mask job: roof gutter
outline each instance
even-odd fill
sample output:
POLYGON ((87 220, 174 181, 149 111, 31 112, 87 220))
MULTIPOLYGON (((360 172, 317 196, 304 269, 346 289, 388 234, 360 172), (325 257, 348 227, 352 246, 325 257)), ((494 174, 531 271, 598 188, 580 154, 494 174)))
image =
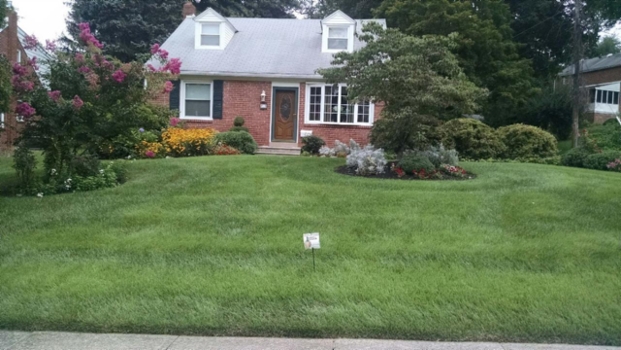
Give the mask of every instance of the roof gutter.
POLYGON ((275 78, 286 79, 298 79, 303 80, 307 79, 318 80, 323 80, 323 76, 317 74, 307 75, 288 74, 274 73, 253 73, 247 72, 243 73, 235 72, 216 72, 194 71, 182 70, 181 75, 207 76, 214 77, 225 77, 248 78, 264 78, 271 79, 275 78))

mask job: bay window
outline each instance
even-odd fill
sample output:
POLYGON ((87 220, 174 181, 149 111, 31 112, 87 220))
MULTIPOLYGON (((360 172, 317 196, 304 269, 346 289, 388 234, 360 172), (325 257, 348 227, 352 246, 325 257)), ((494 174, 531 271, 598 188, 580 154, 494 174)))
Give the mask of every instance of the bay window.
POLYGON ((336 124, 353 125, 369 125, 373 124, 374 106, 370 101, 353 101, 349 99, 347 86, 342 84, 337 85, 309 85, 307 92, 308 99, 306 123, 336 124))

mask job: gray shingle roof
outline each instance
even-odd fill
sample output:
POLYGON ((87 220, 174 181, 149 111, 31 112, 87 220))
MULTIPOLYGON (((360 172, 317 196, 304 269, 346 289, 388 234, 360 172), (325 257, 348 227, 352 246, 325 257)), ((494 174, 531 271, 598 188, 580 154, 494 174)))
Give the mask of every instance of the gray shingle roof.
MULTIPOLYGON (((161 47, 169 52, 171 58, 180 58, 182 63, 182 74, 221 76, 321 79, 315 72, 318 68, 328 68, 334 54, 322 52, 321 20, 274 19, 254 18, 227 18, 238 31, 224 50, 194 49, 195 21, 191 18, 187 18, 161 47)), ((364 24, 369 21, 376 21, 385 27, 385 20, 357 20, 356 28, 359 34, 364 24)), ((364 45, 356 38, 354 48, 359 49, 364 45)), ((151 62, 157 67, 157 62, 151 62)))
MULTIPOLYGON (((40 44, 36 48, 30 49, 24 49, 29 59, 36 57, 37 59, 37 64, 39 67, 37 74, 41 80, 43 80, 42 75, 49 72, 49 67, 46 63, 51 57, 44 48, 40 44)), ((28 35, 25 31, 18 27, 18 37, 23 48, 26 46, 26 38, 28 35)), ((46 86, 47 86, 47 81, 42 81, 46 86)))
MULTIPOLYGON (((621 66, 621 54, 614 55, 608 56, 588 59, 582 62, 582 72, 588 72, 600 70, 608 69, 621 66)), ((570 65, 563 70, 560 74, 560 76, 564 76, 573 75, 575 70, 573 65, 570 65)))

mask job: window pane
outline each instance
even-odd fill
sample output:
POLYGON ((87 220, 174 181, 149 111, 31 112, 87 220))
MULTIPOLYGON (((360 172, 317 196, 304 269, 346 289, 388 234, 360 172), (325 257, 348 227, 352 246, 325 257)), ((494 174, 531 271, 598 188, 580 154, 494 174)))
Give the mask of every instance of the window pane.
POLYGON ((601 103, 602 101, 602 90, 597 90, 597 103, 601 103))
POLYGON ((370 119, 370 105, 369 101, 364 101, 358 105, 358 109, 357 122, 360 123, 369 123, 370 119))
POLYGON ((329 28, 329 33, 328 37, 331 38, 347 38, 348 30, 348 28, 329 28))
POLYGON ((608 104, 612 104, 613 102, 613 93, 610 91, 608 91, 608 104))
POLYGON ((211 88, 210 84, 186 84, 186 100, 210 100, 211 96, 211 88))
POLYGON ((202 35, 201 38, 201 45, 204 46, 219 46, 220 44, 220 36, 218 35, 202 35))
POLYGON ((219 30, 220 26, 220 24, 216 23, 210 23, 208 24, 203 24, 202 27, 202 34, 207 35, 218 35, 220 34, 219 30))
POLYGON ((596 89, 590 89, 589 91, 589 95, 590 103, 595 103, 596 95, 596 89))
POLYGON ((324 122, 338 122, 338 93, 339 89, 338 86, 325 86, 324 116, 324 122))
POLYGON ((346 50, 348 46, 348 40, 346 39, 328 39, 328 49, 333 50, 346 50))
POLYGON ((321 93, 322 87, 311 87, 310 96, 310 108, 309 121, 321 121, 321 93))
POLYGON ((616 92, 614 93, 613 104, 618 105, 619 103, 619 97, 620 93, 618 92, 616 92))
POLYGON ((341 87, 341 95, 340 118, 340 123, 354 123, 354 118, 355 106, 352 104, 348 104, 348 96, 347 87, 341 87))
POLYGON ((186 100, 185 109, 185 116, 187 117, 191 116, 200 117, 210 117, 210 113, 211 101, 200 101, 186 100))

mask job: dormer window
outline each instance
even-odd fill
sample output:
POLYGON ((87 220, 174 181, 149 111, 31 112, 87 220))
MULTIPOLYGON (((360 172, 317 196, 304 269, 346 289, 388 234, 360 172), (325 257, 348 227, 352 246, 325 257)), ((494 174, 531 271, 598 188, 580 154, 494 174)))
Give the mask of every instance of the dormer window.
POLYGON ((348 50, 348 27, 328 27, 328 50, 348 50))
POLYGON ((212 47, 220 47, 220 23, 203 23, 201 30, 201 46, 212 47))
POLYGON ((356 21, 351 18, 341 11, 337 11, 322 20, 322 52, 327 53, 336 53, 342 51, 354 52, 354 36, 356 29, 356 21))

